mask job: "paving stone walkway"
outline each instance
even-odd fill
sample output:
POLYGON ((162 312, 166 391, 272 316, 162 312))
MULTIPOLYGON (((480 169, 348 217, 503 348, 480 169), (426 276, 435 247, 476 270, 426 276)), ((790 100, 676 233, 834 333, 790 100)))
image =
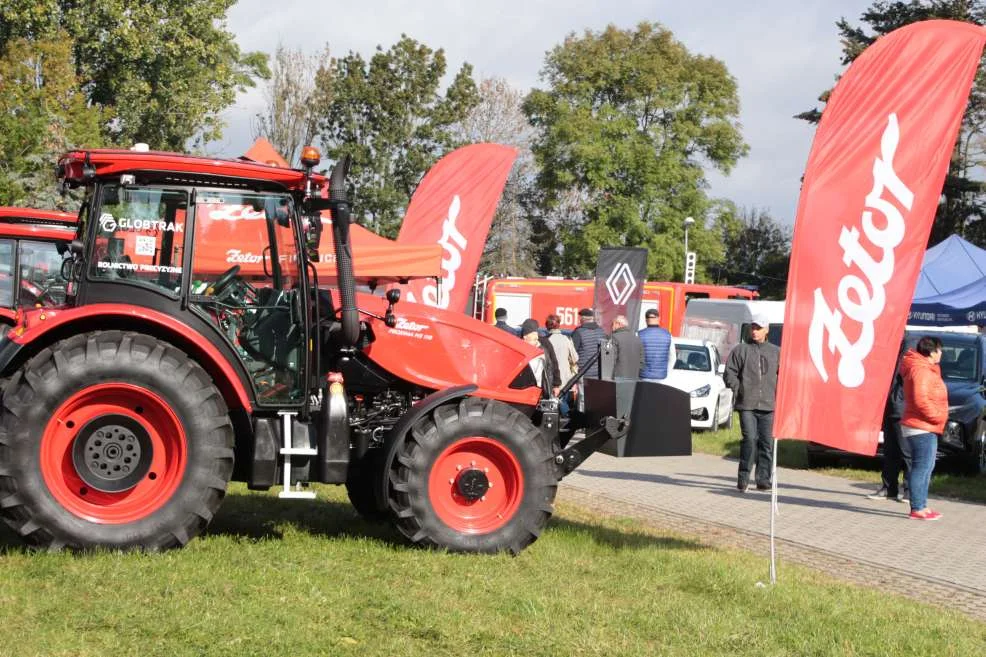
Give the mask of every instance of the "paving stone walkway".
MULTIPOLYGON (((955 608, 986 621, 986 505, 932 498, 928 505, 944 514, 935 522, 909 520, 907 503, 868 500, 865 495, 874 491, 874 485, 802 470, 778 469, 779 515, 776 520, 778 572, 782 578, 784 561, 800 563, 860 584, 876 586, 936 604, 955 608)), ((671 458, 617 458, 597 453, 563 481, 560 498, 604 512, 633 517, 679 532, 696 535, 709 544, 740 547, 762 552, 767 578, 770 491, 739 493, 735 488, 737 461, 704 454, 671 458)))

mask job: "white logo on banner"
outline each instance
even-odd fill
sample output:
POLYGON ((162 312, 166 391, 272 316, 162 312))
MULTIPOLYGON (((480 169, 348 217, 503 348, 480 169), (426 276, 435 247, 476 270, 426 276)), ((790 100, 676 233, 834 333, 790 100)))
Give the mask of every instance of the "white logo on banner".
POLYGON ((905 238, 906 226, 903 215, 894 203, 883 198, 884 191, 889 190, 894 199, 907 211, 913 206, 914 194, 899 178, 893 167, 893 160, 900 138, 897 114, 890 114, 881 139, 881 152, 872 165, 873 187, 865 199, 866 206, 860 218, 863 233, 872 246, 882 251, 882 259, 874 260, 866 246, 860 243, 860 230, 843 226, 838 242, 843 252, 843 263, 847 266, 856 265, 863 277, 848 274, 840 280, 837 291, 838 309, 831 310, 821 289, 814 290, 814 305, 808 337, 810 357, 823 382, 829 381, 823 358, 827 332, 827 348, 830 353, 839 352, 838 379, 841 385, 850 388, 859 387, 865 380, 864 361, 874 345, 874 324, 883 312, 886 301, 885 286, 893 276, 895 267, 894 250, 905 238), (858 339, 852 343, 842 329, 843 314, 861 326, 858 339), (885 228, 877 228, 873 221, 873 210, 882 214, 886 222, 885 228))
POLYGON ((638 285, 627 263, 621 261, 613 270, 606 280, 606 287, 614 304, 617 305, 623 305, 627 302, 638 285))
MULTIPOLYGON (((467 249, 468 241, 458 230, 455 223, 460 212, 461 205, 459 196, 455 194, 448 209, 447 218, 443 221, 441 239, 437 242, 442 246, 447 257, 442 258, 442 267, 445 275, 441 278, 441 293, 436 285, 425 286, 422 291, 423 303, 430 306, 442 308, 448 308, 451 296, 456 284, 456 274, 463 262, 462 253, 467 249)), ((409 294, 409 300, 415 302, 414 296, 409 294)))
POLYGON ((243 251, 239 249, 228 249, 226 253, 226 263, 233 263, 248 264, 259 263, 263 260, 262 256, 249 251, 243 251))

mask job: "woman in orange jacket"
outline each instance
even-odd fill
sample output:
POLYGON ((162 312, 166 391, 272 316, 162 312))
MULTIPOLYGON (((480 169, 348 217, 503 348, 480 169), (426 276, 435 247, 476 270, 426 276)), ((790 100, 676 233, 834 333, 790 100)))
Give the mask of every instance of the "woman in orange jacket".
POLYGON ((930 479, 936 460, 938 439, 944 429, 948 416, 948 395, 939 367, 942 351, 942 342, 937 338, 925 336, 918 341, 916 348, 905 353, 900 369, 904 385, 904 409, 901 420, 901 450, 908 467, 908 482, 910 493, 911 519, 935 520, 941 517, 940 513, 927 508, 927 496, 930 479))

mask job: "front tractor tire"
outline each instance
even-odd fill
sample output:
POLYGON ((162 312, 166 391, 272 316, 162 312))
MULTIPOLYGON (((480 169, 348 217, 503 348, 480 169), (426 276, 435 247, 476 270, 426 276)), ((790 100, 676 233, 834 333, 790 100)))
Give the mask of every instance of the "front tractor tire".
POLYGON ((493 553, 507 551, 517 554, 538 537, 552 514, 557 485, 550 440, 519 411, 499 401, 466 397, 458 403, 440 406, 422 419, 411 429, 390 471, 390 500, 399 530, 414 543, 459 552, 493 553))
POLYGON ((98 548, 156 550, 182 546, 206 527, 222 500, 233 469, 233 430, 223 398, 207 373, 181 350, 150 336, 131 332, 107 331, 76 335, 41 351, 16 373, 4 389, 0 422, 0 514, 29 543, 44 548, 98 548))

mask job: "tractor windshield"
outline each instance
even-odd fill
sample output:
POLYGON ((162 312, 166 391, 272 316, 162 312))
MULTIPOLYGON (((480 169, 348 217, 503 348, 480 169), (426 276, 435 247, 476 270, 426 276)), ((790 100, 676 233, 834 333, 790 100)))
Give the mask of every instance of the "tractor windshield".
POLYGON ((140 187, 126 187, 108 184, 101 187, 90 275, 94 280, 120 280, 178 297, 182 282, 182 253, 189 193, 183 189, 140 187))

